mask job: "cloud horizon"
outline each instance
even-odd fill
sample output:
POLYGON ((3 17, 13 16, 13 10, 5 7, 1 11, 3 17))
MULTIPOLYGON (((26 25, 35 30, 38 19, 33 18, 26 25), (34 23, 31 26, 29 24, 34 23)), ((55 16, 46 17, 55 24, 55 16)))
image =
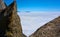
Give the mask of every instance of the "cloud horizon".
POLYGON ((23 28, 23 33, 28 36, 35 32, 38 28, 42 26, 48 22, 54 19, 59 16, 60 16, 60 12, 56 13, 58 12, 32 12, 28 13, 24 12, 18 12, 18 14, 21 20, 22 30, 23 28))

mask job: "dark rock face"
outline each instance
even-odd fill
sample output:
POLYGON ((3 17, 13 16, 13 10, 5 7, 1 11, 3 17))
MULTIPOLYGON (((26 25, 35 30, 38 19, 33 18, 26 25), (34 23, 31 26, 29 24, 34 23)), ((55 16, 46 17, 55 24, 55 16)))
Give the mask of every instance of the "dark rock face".
POLYGON ((24 34, 22 34, 22 37, 28 37, 24 34))
POLYGON ((55 19, 49 22, 43 26, 38 29, 37 30, 36 32, 29 36, 30 37, 60 37, 60 16, 55 19))
POLYGON ((23 37, 22 31, 21 22, 19 16, 17 15, 16 2, 15 1, 8 6, 8 7, 1 11, 0 16, 0 37, 23 37))

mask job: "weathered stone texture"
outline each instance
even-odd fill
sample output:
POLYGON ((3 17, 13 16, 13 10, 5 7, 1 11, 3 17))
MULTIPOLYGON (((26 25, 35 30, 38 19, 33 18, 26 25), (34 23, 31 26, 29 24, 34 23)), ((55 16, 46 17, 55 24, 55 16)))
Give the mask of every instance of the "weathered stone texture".
POLYGON ((0 14, 0 37, 23 37, 21 24, 21 21, 18 15, 17 15, 16 2, 15 1, 8 6, 8 7, 3 10, 2 11, 0 14))

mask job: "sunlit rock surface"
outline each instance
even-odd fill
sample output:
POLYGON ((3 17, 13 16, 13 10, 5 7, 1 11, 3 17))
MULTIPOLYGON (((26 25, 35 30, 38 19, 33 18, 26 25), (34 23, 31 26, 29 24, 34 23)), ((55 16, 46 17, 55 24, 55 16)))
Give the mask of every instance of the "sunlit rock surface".
POLYGON ((6 8, 6 4, 2 1, 4 0, 0 0, 0 11, 6 8))

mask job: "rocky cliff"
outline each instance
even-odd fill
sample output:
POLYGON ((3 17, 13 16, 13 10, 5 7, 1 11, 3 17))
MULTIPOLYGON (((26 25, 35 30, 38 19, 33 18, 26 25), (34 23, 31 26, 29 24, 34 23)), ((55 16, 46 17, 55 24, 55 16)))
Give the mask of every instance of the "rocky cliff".
POLYGON ((38 31, 36 31, 31 35, 28 37, 60 37, 60 16, 51 21, 47 23, 43 26, 38 29, 36 30, 38 31))
POLYGON ((7 7, 5 9, 1 10, 0 15, 0 37, 23 37, 22 29, 21 25, 21 21, 18 15, 17 14, 16 1, 13 2, 7 7))

